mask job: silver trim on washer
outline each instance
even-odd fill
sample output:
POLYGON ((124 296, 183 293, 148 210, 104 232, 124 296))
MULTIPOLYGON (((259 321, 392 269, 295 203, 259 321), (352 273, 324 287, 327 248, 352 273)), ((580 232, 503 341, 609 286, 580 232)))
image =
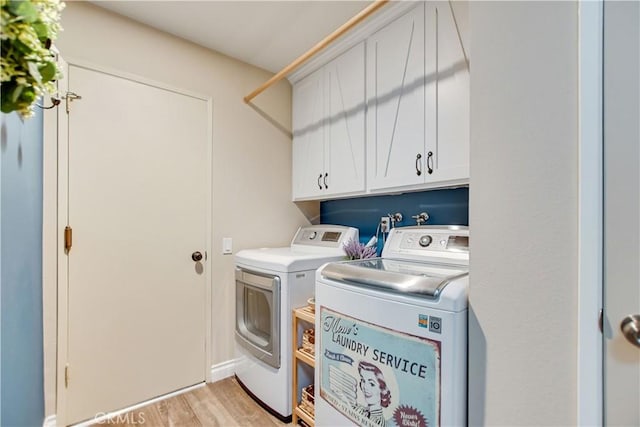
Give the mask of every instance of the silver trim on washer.
POLYGON ((448 283, 468 275, 468 272, 453 275, 442 278, 398 273, 380 270, 370 269, 348 263, 332 263, 328 264, 321 270, 321 274, 324 278, 341 282, 363 285, 404 294, 412 294, 430 298, 437 299, 440 293, 448 283))

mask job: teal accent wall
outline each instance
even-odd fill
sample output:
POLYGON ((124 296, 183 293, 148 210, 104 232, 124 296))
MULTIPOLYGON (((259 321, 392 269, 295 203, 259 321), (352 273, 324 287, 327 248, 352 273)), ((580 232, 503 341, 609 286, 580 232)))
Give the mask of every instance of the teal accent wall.
POLYGON ((35 117, 22 121, 16 113, 1 114, 0 171, 0 279, 0 425, 4 427, 23 426, 42 426, 44 418, 42 297, 42 186, 43 124, 41 110, 37 110, 35 117))
MULTIPOLYGON (((373 196, 327 201, 321 202, 320 209, 320 223, 351 226, 359 229, 360 241, 365 243, 376 234, 376 230, 381 217, 393 213, 400 212, 404 217, 403 221, 397 224, 398 227, 416 225, 416 221, 410 217, 426 211, 430 217, 426 225, 469 225, 469 187, 424 191, 395 195, 373 196)), ((383 239, 379 238, 378 249, 381 253, 383 239)))

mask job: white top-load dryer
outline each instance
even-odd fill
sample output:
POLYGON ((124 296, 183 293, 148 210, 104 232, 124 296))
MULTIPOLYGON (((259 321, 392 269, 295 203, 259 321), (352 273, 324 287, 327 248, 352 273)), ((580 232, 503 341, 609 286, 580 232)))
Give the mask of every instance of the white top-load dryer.
POLYGON ((329 263, 317 271, 316 299, 315 426, 321 426, 466 426, 467 335, 468 241, 468 227, 452 226, 418 226, 392 229, 384 247, 382 257, 368 260, 329 263))
POLYGON ((290 419, 292 412, 292 309, 307 305, 307 300, 314 295, 315 275, 316 269, 327 262, 345 259, 343 247, 350 239, 358 240, 358 230, 350 227, 331 225, 314 225, 299 228, 289 247, 252 249, 239 251, 236 255, 236 316, 235 335, 237 360, 235 370, 236 377, 245 390, 264 407, 283 420, 290 419))

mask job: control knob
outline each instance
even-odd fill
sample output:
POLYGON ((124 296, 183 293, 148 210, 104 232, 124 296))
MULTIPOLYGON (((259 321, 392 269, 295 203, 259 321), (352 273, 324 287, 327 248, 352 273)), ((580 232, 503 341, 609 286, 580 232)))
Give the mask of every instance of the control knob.
POLYGON ((419 240, 419 245, 422 247, 427 247, 431 244, 432 240, 432 237, 428 235, 423 235, 425 236, 421 236, 419 240))

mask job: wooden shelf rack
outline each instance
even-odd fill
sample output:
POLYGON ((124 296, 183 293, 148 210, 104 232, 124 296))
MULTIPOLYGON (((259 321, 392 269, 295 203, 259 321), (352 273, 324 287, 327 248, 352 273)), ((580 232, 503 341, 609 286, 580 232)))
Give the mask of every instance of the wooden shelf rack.
POLYGON ((300 387, 298 380, 298 363, 301 362, 313 368, 315 367, 315 360, 314 355, 306 351, 300 347, 302 340, 298 332, 298 325, 300 321, 306 322, 314 328, 315 322, 315 314, 309 306, 293 309, 293 326, 292 330, 293 340, 293 359, 292 386, 293 406, 292 423, 295 427, 300 420, 310 427, 314 427, 314 416, 301 407, 298 400, 298 394, 300 387))

